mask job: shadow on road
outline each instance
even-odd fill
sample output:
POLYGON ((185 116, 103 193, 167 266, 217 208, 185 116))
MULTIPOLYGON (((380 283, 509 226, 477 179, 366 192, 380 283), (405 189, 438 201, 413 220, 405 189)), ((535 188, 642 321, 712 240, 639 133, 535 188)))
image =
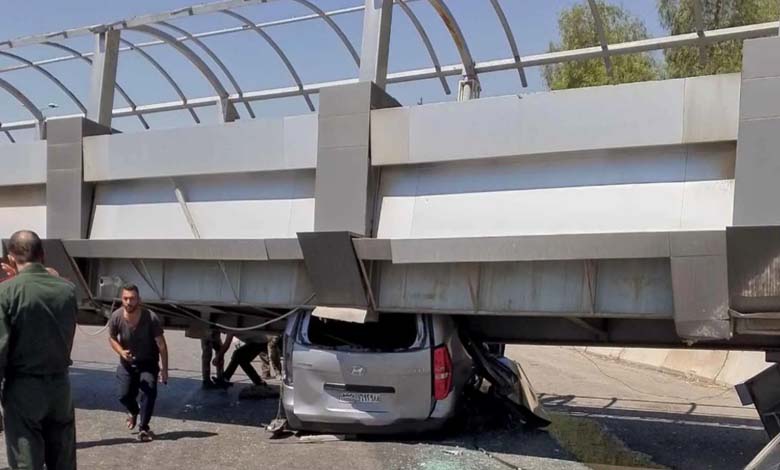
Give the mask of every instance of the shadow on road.
POLYGON ((578 418, 592 420, 598 423, 605 429, 617 436, 632 450, 651 455, 656 463, 673 468, 693 468, 726 469, 743 468, 758 453, 768 440, 759 420, 744 417, 728 416, 736 406, 710 405, 670 401, 628 400, 604 397, 579 397, 571 395, 544 395, 541 400, 549 410, 564 413, 578 418), (646 409, 651 405, 659 404, 686 406, 688 410, 681 412, 646 409), (602 406, 577 404, 576 399, 595 399, 605 402, 602 406), (713 444, 728 447, 728 452, 712 452, 713 444), (704 414, 700 411, 705 407, 711 409, 712 413, 704 414), (718 414, 719 408, 724 415, 718 414))
MULTIPOLYGON (((277 399, 259 400, 238 400, 238 394, 247 384, 236 384, 226 390, 202 390, 200 379, 172 377, 166 385, 158 384, 158 395, 153 416, 157 417, 249 426, 263 426, 276 417, 278 406, 277 399)), ((75 409, 115 411, 125 413, 117 398, 117 385, 114 371, 72 367, 70 376, 75 409)))
MULTIPOLYGON (((217 433, 200 431, 176 431, 167 433, 157 434, 154 436, 154 440, 159 441, 175 441, 181 439, 207 438, 217 436, 217 433)), ((78 442, 76 447, 79 449, 84 449, 96 447, 102 447, 125 444, 138 443, 137 439, 131 438, 114 438, 92 441, 78 442)))

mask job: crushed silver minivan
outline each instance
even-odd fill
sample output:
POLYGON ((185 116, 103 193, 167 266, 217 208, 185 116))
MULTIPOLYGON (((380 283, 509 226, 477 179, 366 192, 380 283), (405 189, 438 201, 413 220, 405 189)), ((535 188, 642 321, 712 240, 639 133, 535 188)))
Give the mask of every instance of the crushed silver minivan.
POLYGON ((361 324, 320 318, 304 311, 288 320, 284 340, 282 402, 290 428, 322 432, 387 433, 430 430, 439 427, 456 413, 463 389, 472 374, 472 363, 461 342, 454 320, 447 315, 402 314, 383 313, 378 316, 378 320, 361 324))

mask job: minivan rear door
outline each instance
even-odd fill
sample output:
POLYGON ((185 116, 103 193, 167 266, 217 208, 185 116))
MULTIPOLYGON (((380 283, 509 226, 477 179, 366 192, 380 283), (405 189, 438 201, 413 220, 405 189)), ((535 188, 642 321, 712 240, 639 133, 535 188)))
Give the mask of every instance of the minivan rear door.
POLYGON ((380 314, 378 321, 362 324, 320 319, 308 313, 300 324, 292 356, 294 384, 294 414, 303 421, 334 423, 355 423, 380 426, 407 419, 421 420, 429 417, 432 407, 432 370, 428 328, 421 316, 412 314, 380 314))

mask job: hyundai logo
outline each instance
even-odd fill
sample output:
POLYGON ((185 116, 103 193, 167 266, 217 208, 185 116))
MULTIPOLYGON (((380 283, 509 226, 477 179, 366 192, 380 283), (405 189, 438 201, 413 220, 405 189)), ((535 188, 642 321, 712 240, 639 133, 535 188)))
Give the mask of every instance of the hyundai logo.
POLYGON ((366 372, 365 368, 361 366, 353 366, 351 371, 351 375, 356 376, 364 376, 366 372))

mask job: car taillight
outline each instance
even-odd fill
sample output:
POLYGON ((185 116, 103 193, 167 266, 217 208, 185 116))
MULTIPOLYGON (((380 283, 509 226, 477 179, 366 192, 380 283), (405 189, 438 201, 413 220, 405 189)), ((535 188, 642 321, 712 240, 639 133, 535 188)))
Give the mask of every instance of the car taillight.
POLYGON ((433 363, 434 385, 434 400, 441 400, 446 399, 452 389, 452 363, 449 351, 446 345, 442 345, 433 350, 433 363))

